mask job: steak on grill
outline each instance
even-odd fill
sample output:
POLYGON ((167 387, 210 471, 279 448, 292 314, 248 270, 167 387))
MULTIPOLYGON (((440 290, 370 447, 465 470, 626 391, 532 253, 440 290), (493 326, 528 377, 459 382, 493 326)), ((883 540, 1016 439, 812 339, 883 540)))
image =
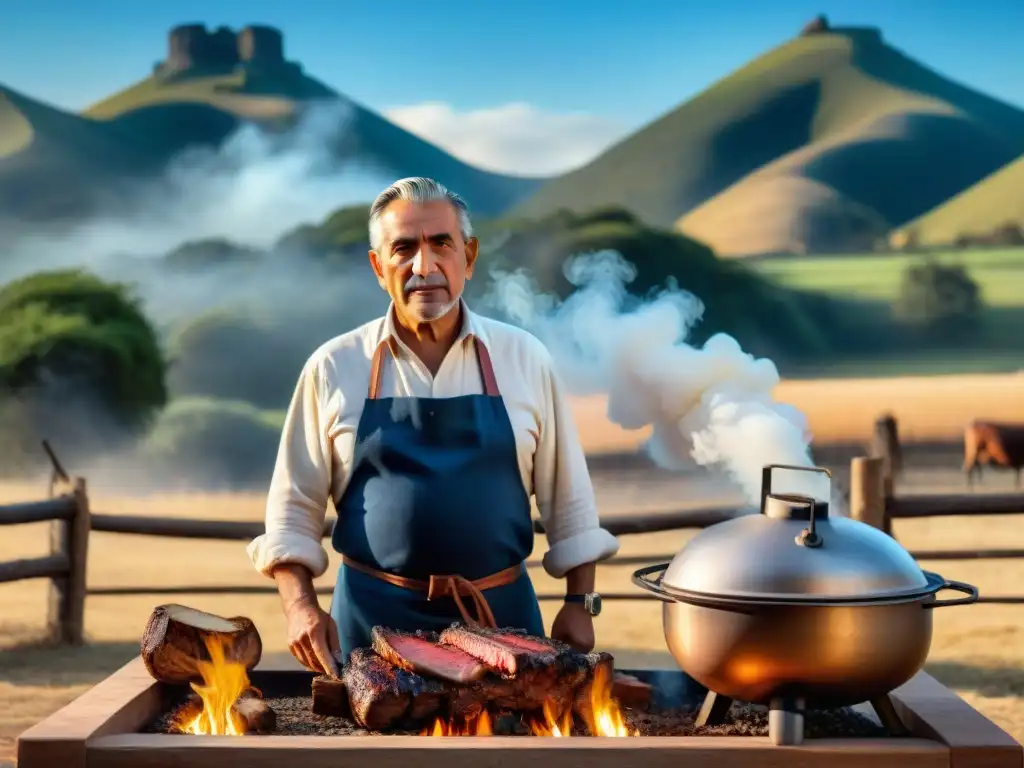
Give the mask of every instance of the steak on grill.
POLYGON ((441 633, 440 642, 458 647, 479 658, 501 675, 489 676, 458 695, 452 702, 453 711, 475 714, 485 705, 518 711, 540 709, 546 701, 561 713, 567 711, 572 705, 576 691, 591 675, 598 663, 611 658, 609 654, 585 654, 555 640, 527 635, 523 630, 506 628, 501 630, 453 625, 441 633))
MULTIPOLYGON (((426 679, 414 673, 393 666, 371 650, 363 648, 353 650, 342 674, 341 682, 346 688, 351 716, 360 725, 369 730, 381 730, 407 722, 414 722, 435 714, 447 698, 447 687, 439 681, 426 679)), ((314 685, 313 712, 317 712, 317 689, 314 685)), ((320 682, 322 687, 328 683, 320 682)))
POLYGON ((488 671, 480 660, 457 648, 438 644, 435 636, 424 632, 407 633, 376 626, 371 630, 372 650, 389 663, 401 669, 426 675, 459 684, 467 684, 481 679, 488 671))
POLYGON ((513 677, 526 670, 553 664, 558 653, 554 648, 545 644, 519 637, 506 631, 472 627, 461 625, 454 625, 441 632, 439 642, 443 645, 457 648, 481 661, 491 669, 506 677, 513 677))
POLYGON ((313 709, 318 714, 348 716, 368 730, 381 730, 397 727, 418 727, 422 721, 437 714, 460 719, 476 717, 485 709, 525 712, 541 710, 547 702, 558 717, 574 709, 587 719, 595 671, 607 683, 615 670, 612 657, 605 653, 582 653, 552 639, 531 636, 520 630, 492 630, 453 625, 439 635, 425 632, 406 633, 375 626, 371 633, 372 647, 353 650, 339 680, 321 677, 313 681, 313 709))

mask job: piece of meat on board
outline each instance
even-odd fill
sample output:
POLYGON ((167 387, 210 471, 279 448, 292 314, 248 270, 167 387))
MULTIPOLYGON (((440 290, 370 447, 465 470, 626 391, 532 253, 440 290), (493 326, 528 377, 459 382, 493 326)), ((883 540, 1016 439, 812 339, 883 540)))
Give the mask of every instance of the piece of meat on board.
POLYGON ((612 696, 621 706, 632 709, 645 710, 649 707, 653 694, 653 687, 648 683, 642 681, 634 676, 615 672, 612 683, 612 696))
MULTIPOLYGON (((369 649, 354 649, 339 681, 345 686, 351 718, 365 729, 378 731, 434 715, 448 696, 446 686, 438 681, 425 679, 417 674, 396 668, 369 649)), ((317 706, 317 687, 314 686, 313 708, 315 713, 344 715, 344 712, 326 712, 317 706)), ((327 682, 320 682, 325 693, 327 682)))
POLYGON ((515 635, 511 631, 472 627, 461 625, 454 625, 441 632, 439 641, 442 645, 457 648, 481 661, 491 669, 507 677, 513 677, 527 670, 554 664, 558 651, 553 647, 526 637, 515 635))
POLYGON ((398 668, 460 684, 466 684, 479 680, 487 674, 487 668, 480 660, 457 648, 438 644, 435 636, 427 633, 407 633, 376 626, 371 631, 372 650, 383 659, 398 668))

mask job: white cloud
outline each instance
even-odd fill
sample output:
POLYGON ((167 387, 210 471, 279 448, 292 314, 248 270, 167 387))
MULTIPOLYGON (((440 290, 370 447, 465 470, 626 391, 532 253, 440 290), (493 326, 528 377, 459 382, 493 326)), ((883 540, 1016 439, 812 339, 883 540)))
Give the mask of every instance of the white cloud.
POLYGON ((520 175, 545 175, 565 172, 586 163, 626 132, 626 126, 615 120, 584 113, 558 113, 541 111, 529 104, 520 102, 506 104, 491 108, 459 112, 443 102, 427 102, 388 109, 384 114, 389 120, 439 146, 460 159, 483 169, 520 175))

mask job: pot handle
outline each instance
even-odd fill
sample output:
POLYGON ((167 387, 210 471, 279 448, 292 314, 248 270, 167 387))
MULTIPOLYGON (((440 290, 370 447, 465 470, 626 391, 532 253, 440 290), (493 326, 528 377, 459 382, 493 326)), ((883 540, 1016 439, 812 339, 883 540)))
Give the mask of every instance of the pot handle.
POLYGON ((977 587, 962 582, 945 580, 936 593, 946 590, 952 590, 968 595, 965 597, 952 599, 943 601, 936 599, 929 602, 923 603, 923 607, 931 609, 933 608, 972 604, 978 601, 979 595, 977 587))
POLYGON ((660 597, 666 595, 662 586, 662 579, 669 566, 669 562, 645 567, 634 572, 632 579, 633 583, 645 590, 651 592, 660 597))

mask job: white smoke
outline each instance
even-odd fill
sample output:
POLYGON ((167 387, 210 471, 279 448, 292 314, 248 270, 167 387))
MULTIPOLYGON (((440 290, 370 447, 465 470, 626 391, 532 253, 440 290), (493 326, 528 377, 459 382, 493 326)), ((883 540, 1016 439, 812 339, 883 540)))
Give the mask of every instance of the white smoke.
MULTIPOLYGON (((733 337, 717 333, 698 348, 685 342, 690 331, 701 318, 704 306, 698 297, 672 286, 646 302, 630 295, 626 287, 636 277, 636 269, 617 252, 605 251, 571 258, 565 264, 565 275, 577 290, 563 302, 550 295, 539 294, 531 277, 523 271, 492 273, 492 283, 484 302, 539 337, 550 350, 560 376, 573 394, 607 394, 609 420, 629 430, 653 427, 646 449, 656 464, 674 471, 698 465, 731 478, 751 504, 759 503, 763 467, 772 463, 813 468, 806 417, 794 407, 776 402, 771 394, 781 378, 773 361, 745 353, 733 337)), ((822 484, 823 475, 788 471, 772 488, 827 499, 832 495, 822 484)))
MULTIPOLYGON (((85 268, 102 277, 135 283, 148 312, 159 320, 187 316, 225 304, 262 302, 266 305, 299 306, 312 295, 342 289, 338 269, 320 271, 309 263, 298 269, 289 259, 265 260, 257 264, 226 264, 182 274, 154 269, 162 256, 184 243, 215 238, 258 249, 270 247, 279 236, 298 225, 318 223, 331 212, 343 206, 371 201, 393 178, 355 161, 338 160, 335 149, 343 142, 351 126, 352 107, 344 100, 308 104, 291 129, 275 134, 245 123, 219 147, 187 150, 172 161, 161 179, 138 187, 130 204, 106 212, 66 231, 34 229, 4 243, 4 258, 0 260, 0 284, 36 271, 63 268, 85 268)), ((372 282, 366 269, 359 271, 359 290, 347 291, 356 301, 372 282)), ((343 300, 336 293, 325 298, 338 304, 343 300)))
MULTIPOLYGON (((360 161, 339 159, 339 147, 351 143, 352 109, 344 100, 307 105, 292 128, 274 133, 245 124, 217 148, 189 150, 175 159, 160 178, 134 187, 131 200, 116 208, 109 206, 86 222, 65 228, 0 225, 4 236, 0 249, 0 284, 31 274, 52 269, 84 269, 102 278, 128 284, 168 344, 172 329, 213 310, 239 311, 275 328, 295 349, 310 353, 326 340, 381 313, 388 301, 364 261, 349 268, 286 252, 259 253, 296 225, 320 223, 329 213, 347 205, 368 204, 394 177, 360 161), (183 244, 213 238, 257 250, 257 258, 184 269, 169 268, 164 255, 183 244)), ((74 471, 88 473, 94 484, 139 489, 149 481, 132 469, 133 452, 98 456, 94 466, 76 466, 74 471)), ((91 402, 65 402, 61 415, 64 432, 93 435, 91 402)), ((245 352, 225 349, 223 365, 230 370, 245 352)))

